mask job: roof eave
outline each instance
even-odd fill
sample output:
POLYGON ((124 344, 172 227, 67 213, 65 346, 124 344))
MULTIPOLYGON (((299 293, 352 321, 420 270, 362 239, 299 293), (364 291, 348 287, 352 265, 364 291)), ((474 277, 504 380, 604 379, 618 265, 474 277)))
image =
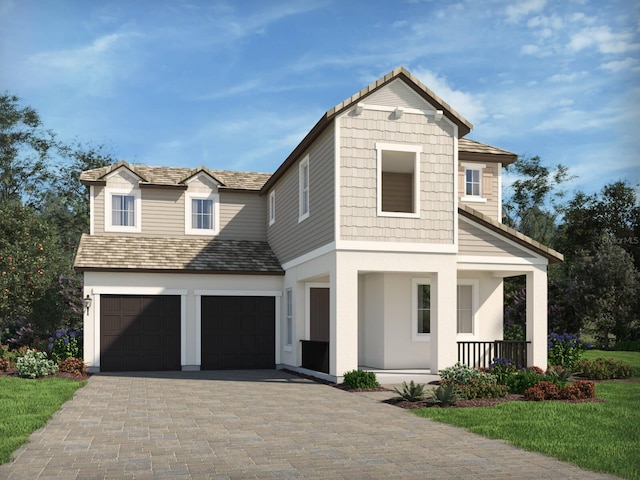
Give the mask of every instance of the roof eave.
POLYGON ((173 269, 151 268, 126 268, 102 267, 74 266, 74 270, 77 272, 115 272, 138 273, 165 273, 188 274, 199 274, 234 275, 265 275, 269 276, 278 275, 283 275, 286 273, 283 270, 279 271, 266 271, 244 270, 226 270, 204 269, 173 269))
POLYGON ((459 161, 466 161, 489 162, 501 163, 504 167, 514 163, 517 159, 517 155, 498 154, 475 152, 466 152, 459 149, 459 161))

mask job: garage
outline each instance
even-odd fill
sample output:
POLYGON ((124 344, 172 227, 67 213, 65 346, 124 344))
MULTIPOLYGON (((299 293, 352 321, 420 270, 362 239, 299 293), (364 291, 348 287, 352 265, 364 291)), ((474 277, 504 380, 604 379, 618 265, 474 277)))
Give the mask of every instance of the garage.
POLYGON ((181 326, 181 296, 159 295, 101 295, 100 329, 100 370, 106 372, 181 370, 180 342, 181 326))
POLYGON ((201 369, 206 370, 233 369, 275 369, 275 298, 268 296, 202 296, 201 301, 201 369))

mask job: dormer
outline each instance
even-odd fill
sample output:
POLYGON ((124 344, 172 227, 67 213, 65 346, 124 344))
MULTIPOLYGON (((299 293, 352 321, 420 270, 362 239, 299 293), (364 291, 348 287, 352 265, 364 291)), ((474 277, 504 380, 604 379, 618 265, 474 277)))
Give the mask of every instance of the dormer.
POLYGON ((131 170, 123 161, 122 164, 116 164, 115 168, 101 178, 104 182, 104 232, 141 233, 142 212, 140 185, 145 179, 131 170))
POLYGON ((185 178, 180 183, 185 185, 187 188, 185 192, 185 234, 190 235, 205 235, 209 236, 218 234, 220 230, 220 210, 219 187, 224 186, 222 182, 210 173, 204 167, 200 167, 185 178))

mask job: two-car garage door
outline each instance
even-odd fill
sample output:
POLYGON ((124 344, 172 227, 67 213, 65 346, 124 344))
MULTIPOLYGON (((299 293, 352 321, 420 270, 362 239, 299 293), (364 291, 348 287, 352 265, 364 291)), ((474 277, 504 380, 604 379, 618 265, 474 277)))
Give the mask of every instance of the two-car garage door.
MULTIPOLYGON (((181 315, 180 296, 101 295, 100 333, 101 343, 101 371, 134 371, 181 370, 181 315)), ((275 368, 275 297, 257 296, 202 296, 201 301, 201 370, 275 368)))

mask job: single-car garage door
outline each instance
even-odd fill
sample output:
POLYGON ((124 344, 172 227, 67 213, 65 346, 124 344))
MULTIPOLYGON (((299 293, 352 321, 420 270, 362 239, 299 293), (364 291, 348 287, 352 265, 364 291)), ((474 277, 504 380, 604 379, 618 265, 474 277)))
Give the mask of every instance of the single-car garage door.
POLYGON ((136 371, 180 370, 181 366, 180 348, 181 320, 181 307, 180 296, 101 295, 100 307, 100 370, 105 372, 136 371))
POLYGON ((202 337, 201 366, 202 370, 231 369, 268 369, 275 368, 275 298, 258 296, 203 296, 201 300, 201 333, 202 337))

